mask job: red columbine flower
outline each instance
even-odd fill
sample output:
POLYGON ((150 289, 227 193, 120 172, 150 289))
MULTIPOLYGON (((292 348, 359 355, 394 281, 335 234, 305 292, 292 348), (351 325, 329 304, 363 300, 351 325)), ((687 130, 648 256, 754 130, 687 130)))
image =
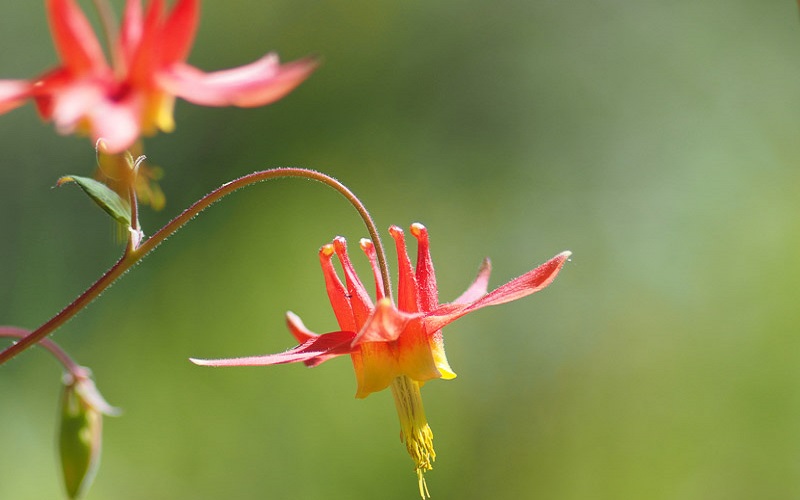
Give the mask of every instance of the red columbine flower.
POLYGON ((414 461, 422 497, 429 496, 423 473, 431 469, 435 454, 432 443, 433 436, 425 417, 419 389, 426 381, 437 378, 452 379, 456 376, 446 359, 443 342, 442 327, 479 308, 513 301, 545 288, 553 281, 571 252, 563 252, 536 268, 487 294, 487 288, 491 267, 488 258, 484 261, 474 282, 462 295, 450 303, 440 305, 434 270, 429 250, 428 232, 423 225, 416 223, 411 226, 411 232, 418 242, 417 267, 414 271, 406 251, 403 231, 394 225, 389 231, 396 244, 399 269, 398 301, 396 305, 383 294, 383 284, 372 241, 361 239, 361 246, 371 264, 375 282, 377 303, 373 303, 364 286, 356 274, 347 254, 345 238, 339 237, 319 251, 327 291, 341 331, 319 335, 308 330, 296 315, 287 312, 287 321, 290 331, 301 344, 283 353, 234 359, 202 360, 192 359, 195 363, 208 366, 261 366, 303 361, 307 366, 315 366, 333 357, 350 354, 355 370, 358 386, 356 397, 361 398, 391 386, 401 424, 402 436, 408 451, 414 461), (345 280, 344 285, 335 270, 331 259, 336 254, 343 268, 345 280))
POLYGON ((177 0, 171 12, 164 12, 164 0, 152 0, 144 14, 140 0, 127 0, 119 35, 110 49, 114 65, 109 65, 94 31, 74 0, 48 0, 47 5, 54 42, 63 64, 32 81, 0 80, 0 114, 21 105, 29 98, 34 99, 42 118, 52 119, 61 133, 81 132, 90 135, 94 142, 102 138, 110 153, 120 152, 130 147, 141 134, 151 135, 158 130, 169 132, 174 128, 173 107, 177 96, 199 105, 251 107, 265 105, 281 98, 306 78, 315 67, 314 60, 306 59, 280 66, 277 55, 271 53, 248 65, 207 74, 184 62, 193 41, 199 18, 199 0, 177 0))

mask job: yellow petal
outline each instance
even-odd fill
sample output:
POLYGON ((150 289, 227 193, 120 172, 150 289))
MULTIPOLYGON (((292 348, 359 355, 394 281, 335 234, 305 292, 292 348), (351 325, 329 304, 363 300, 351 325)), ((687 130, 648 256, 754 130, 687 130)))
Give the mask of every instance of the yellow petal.
POLYGON ((386 389, 399 374, 397 363, 388 343, 378 342, 368 342, 360 345, 360 350, 351 355, 358 384, 356 398, 364 398, 373 392, 377 392, 386 389))

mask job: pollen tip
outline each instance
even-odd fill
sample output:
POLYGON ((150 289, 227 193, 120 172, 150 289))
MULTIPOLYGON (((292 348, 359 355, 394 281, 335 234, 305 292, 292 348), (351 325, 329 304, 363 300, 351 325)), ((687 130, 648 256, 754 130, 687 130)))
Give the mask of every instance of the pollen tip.
POLYGON ((418 238, 423 234, 427 233, 427 229, 426 228, 423 224, 416 222, 412 224, 410 228, 411 232, 414 236, 418 238))
POLYGON ((390 226, 388 231, 391 235, 395 237, 398 235, 403 235, 403 231, 399 226, 393 225, 391 226, 390 226))
POLYGON ((565 260, 569 260, 572 254, 572 252, 568 250, 560 253, 560 254, 557 256, 565 260))
POLYGON ((363 251, 368 252, 372 250, 374 250, 374 246, 371 240, 367 238, 362 238, 359 243, 360 243, 360 246, 363 251))
POLYGON ((321 247, 319 252, 321 256, 326 257, 330 257, 332 256, 334 252, 334 248, 332 244, 326 244, 321 247))

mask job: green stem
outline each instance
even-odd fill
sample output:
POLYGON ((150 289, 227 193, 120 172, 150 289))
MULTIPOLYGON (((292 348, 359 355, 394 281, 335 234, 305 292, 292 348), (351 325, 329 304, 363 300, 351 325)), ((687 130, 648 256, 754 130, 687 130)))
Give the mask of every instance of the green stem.
POLYGON ((152 250, 206 208, 227 195, 241 188, 266 180, 291 177, 311 179, 322 183, 334 189, 344 196, 358 212, 366 226, 375 247, 384 284, 385 297, 392 298, 389 274, 384 251, 377 229, 371 217, 361 201, 345 186, 334 178, 319 172, 302 168, 277 168, 253 173, 224 184, 192 205, 135 249, 130 244, 120 259, 88 289, 55 316, 11 346, 0 352, 0 364, 4 363, 43 339, 71 318, 96 298, 111 284, 152 250))

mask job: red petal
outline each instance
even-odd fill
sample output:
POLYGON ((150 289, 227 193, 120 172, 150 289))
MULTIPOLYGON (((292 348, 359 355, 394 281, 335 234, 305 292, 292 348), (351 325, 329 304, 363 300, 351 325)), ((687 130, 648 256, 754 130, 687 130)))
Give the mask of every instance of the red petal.
POLYGON ((322 246, 319 252, 319 256, 324 276, 327 293, 339 325, 342 330, 355 331, 359 329, 356 324, 349 296, 345 287, 337 275, 332 263, 332 257, 334 253, 334 248, 332 244, 322 246))
POLYGON ((93 108, 89 117, 92 138, 95 143, 100 139, 104 140, 106 152, 112 154, 121 152, 130 148, 139 137, 141 130, 139 122, 140 118, 140 105, 135 98, 117 102, 110 100, 104 100, 100 102, 93 108))
POLYGON ((143 35, 143 25, 141 0, 128 0, 123 15, 120 29, 119 44, 118 51, 120 52, 126 67, 131 64, 143 35))
POLYGON ((269 54, 248 65, 221 71, 206 73, 192 66, 182 63, 175 63, 164 71, 159 78, 160 83, 167 91, 195 104, 210 106, 225 106, 254 107, 269 104, 285 96, 311 74, 318 64, 312 59, 304 59, 280 66, 277 55, 269 54))
POLYGON ((59 88, 51 94, 52 114, 57 130, 61 133, 71 133, 77 126, 79 121, 88 115, 91 111, 104 97, 104 89, 98 85, 94 85, 89 79, 80 81, 71 81, 69 85, 59 88))
POLYGON ((424 225, 417 223, 413 223, 410 229, 412 234, 418 240, 418 251, 416 269, 417 297, 420 312, 428 312, 433 310, 439 305, 438 298, 438 292, 434 268, 432 262, 429 246, 428 232, 424 225))
POLYGON ((31 92, 39 113, 44 120, 51 120, 54 110, 56 97, 62 88, 73 83, 74 79, 69 70, 64 67, 58 67, 41 76, 33 82, 31 92))
POLYGON ((373 273, 375 284, 376 294, 376 298, 379 302, 385 296, 384 292, 382 276, 379 267, 375 247, 371 240, 367 239, 360 239, 360 246, 368 258, 373 273))
MULTIPOLYGON (((302 344, 314 338, 319 336, 319 335, 307 329, 300 318, 292 312, 287 312, 286 317, 287 324, 293 336, 302 344)), ((336 354, 329 355, 324 355, 304 361, 305 366, 313 367, 332 357, 338 356, 336 354)))
POLYGON ((23 104, 30 95, 32 86, 29 82, 21 80, 0 80, 0 115, 23 104))
POLYGON ((282 353, 258 356, 210 360, 190 358, 192 362, 198 365, 219 367, 230 366, 263 366, 305 361, 309 361, 323 357, 327 359, 352 352, 350 343, 355 335, 354 332, 339 331, 317 336, 298 346, 282 353))
POLYGON ((288 328, 294 337, 302 344, 313 338, 318 337, 319 335, 307 329, 301 319, 295 314, 290 311, 286 313, 286 320, 288 328))
POLYGON ((64 72, 57 72, 44 80, 41 86, 37 85, 34 90, 36 102, 43 117, 53 120, 59 133, 68 134, 78 131, 83 132, 87 131, 95 143, 102 138, 108 153, 118 153, 130 147, 140 135, 141 97, 135 93, 120 100, 109 98, 109 83, 100 78, 62 79, 64 72))
POLYGON ((347 253, 346 240, 342 237, 336 237, 333 242, 334 250, 341 263, 345 276, 345 280, 348 295, 357 327, 360 330, 370 317, 374 308, 371 300, 363 284, 358 277, 354 269, 347 253))
POLYGON ((199 2, 195 0, 178 0, 169 16, 163 25, 161 38, 162 42, 160 62, 165 65, 186 59, 193 43, 199 19, 199 2))
POLYGON ((398 311, 387 297, 380 300, 372 314, 353 340, 353 345, 365 342, 387 342, 396 340, 404 330, 410 321, 421 316, 420 314, 411 314, 398 311))
POLYGON ((460 296, 451 303, 456 304, 466 304, 475 301, 487 293, 489 279, 491 271, 491 262, 487 257, 481 264, 477 277, 467 290, 460 296))
POLYGON ((107 98, 108 88, 101 79, 86 78, 79 80, 71 80, 67 85, 54 87, 49 94, 37 95, 36 99, 44 116, 51 116, 59 133, 65 134, 74 132, 78 128, 87 127, 94 142, 103 138, 107 153, 116 153, 127 149, 138 138, 140 131, 139 119, 141 112, 141 102, 133 95, 119 101, 107 98))
POLYGON ((129 70, 129 78, 134 84, 145 85, 155 77, 155 73, 159 70, 157 55, 161 42, 161 35, 160 26, 163 9, 163 0, 152 0, 148 6, 141 29, 138 46, 130 48, 132 52, 129 70))
POLYGON ((75 73, 83 73, 93 71, 104 71, 108 69, 102 49, 90 24, 74 0, 48 0, 48 10, 55 46, 65 66, 75 73))
POLYGON ((423 320, 427 331, 431 332, 442 328, 453 321, 473 311, 484 307, 506 303, 516 300, 536 292, 548 286, 555 278, 571 254, 569 251, 565 251, 525 274, 514 279, 471 303, 461 306, 454 304, 446 304, 432 313, 423 320))
POLYGON ((417 284, 413 268, 407 253, 403 230, 397 226, 390 226, 389 232, 395 243, 398 261, 398 309, 402 311, 411 312, 419 312, 417 300, 417 284))

